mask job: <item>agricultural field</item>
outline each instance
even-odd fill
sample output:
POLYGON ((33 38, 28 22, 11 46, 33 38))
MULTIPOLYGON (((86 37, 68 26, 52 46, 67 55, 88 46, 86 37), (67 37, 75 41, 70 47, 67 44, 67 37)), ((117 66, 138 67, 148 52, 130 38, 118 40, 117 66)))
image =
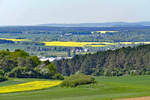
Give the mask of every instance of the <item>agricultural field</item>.
MULTIPOLYGON (((65 41, 67 42, 61 41, 53 41, 49 42, 40 42, 45 44, 45 46, 62 47, 104 47, 112 45, 120 45, 121 44, 126 45, 130 45, 135 44, 133 45, 144 44, 150 44, 150 42, 79 42, 65 41)), ((0 38, 0 40, 7 40, 15 42, 18 42, 16 41, 20 42, 23 41, 21 42, 26 41, 33 41, 29 39, 17 39, 13 38, 15 39, 5 38, 0 38)))
MULTIPOLYGON (((65 41, 67 42, 61 41, 53 41, 49 42, 40 42, 45 44, 45 46, 58 46, 62 47, 60 46, 65 47, 102 47, 110 45, 114 45, 125 44, 125 45, 132 44, 150 44, 150 42, 79 42, 65 41)), ((13 38, 15 39, 9 38, 0 38, 0 40, 7 40, 15 42, 16 41, 33 41, 29 39, 19 39, 13 38)))
POLYGON ((100 51, 104 51, 112 49, 113 50, 123 47, 131 46, 131 47, 143 44, 150 44, 150 36, 149 34, 150 30, 146 28, 142 27, 134 28, 124 27, 126 28, 115 28, 111 27, 111 28, 106 27, 100 28, 94 27, 96 28, 59 28, 49 27, 48 30, 45 26, 45 28, 41 27, 41 29, 32 27, 16 27, 16 30, 13 26, 12 28, 0 28, 4 30, 0 33, 0 50, 4 50, 8 49, 11 51, 15 51, 13 50, 20 49, 25 50, 25 51, 30 53, 30 55, 42 56, 47 57, 53 57, 51 56, 58 57, 68 57, 71 53, 71 56, 78 54, 83 54, 96 52, 100 51), (89 51, 87 52, 83 51, 85 50, 89 51), (73 52, 71 51, 75 51, 75 53, 73 52), (25 28, 26 30, 23 29, 25 28), (90 34, 93 33, 95 34, 90 34))
MULTIPOLYGON (((49 57, 53 56, 60 57, 66 57, 68 56, 68 52, 72 50, 77 50, 81 52, 76 52, 76 54, 82 54, 91 53, 99 51, 105 51, 103 50, 113 49, 113 50, 118 48, 130 46, 134 46, 144 44, 150 44, 150 42, 117 42, 93 42, 91 41, 87 42, 63 41, 35 41, 34 39, 28 38, 24 39, 12 38, 0 38, 0 40, 8 40, 14 42, 12 43, 0 43, 0 50, 4 50, 9 49, 11 51, 15 51, 13 50, 20 49, 25 50, 25 51, 30 53, 30 55, 46 56, 49 57), (89 52, 84 52, 84 49, 87 49, 88 51, 89 52), (81 49, 78 49, 79 48, 81 49), (80 51, 81 50, 83 51, 80 51)), ((72 53, 71 51, 71 55, 75 55, 72 53)))
POLYGON ((119 31, 96 31, 94 32, 90 32, 93 34, 96 32, 97 33, 105 34, 108 33, 114 33, 119 31))
POLYGON ((0 38, 0 40, 7 40, 15 42, 16 41, 31 41, 28 39, 17 39, 5 38, 0 38))
MULTIPOLYGON (((6 93, 0 94, 0 100, 114 100, 122 98, 132 98, 137 97, 150 96, 150 86, 149 88, 150 80, 150 76, 124 76, 120 77, 96 77, 97 84, 86 85, 82 85, 75 88, 67 88, 58 86, 45 89, 41 90, 30 91, 22 92, 10 93, 6 93)), ((34 79, 10 79, 9 81, 1 82, 0 84, 0 88, 2 88, 4 86, 8 86, 25 83, 25 82, 42 81, 46 81, 48 80, 34 79)))
POLYGON ((70 42, 72 41, 65 42, 57 41, 54 41, 50 42, 41 42, 45 44, 45 46, 58 46, 71 47, 103 47, 109 45, 113 45, 116 43, 102 42, 70 42))
POLYGON ((115 43, 111 42, 113 43, 109 42, 70 42, 72 41, 65 42, 57 41, 54 41, 50 42, 41 42, 45 44, 45 46, 55 46, 70 47, 103 47, 113 45, 120 45, 120 44, 124 45, 128 45, 135 44, 133 45, 144 44, 150 44, 150 42, 113 42, 115 43))
POLYGON ((0 87, 0 93, 9 93, 16 92, 27 91, 38 90, 48 88, 59 85, 61 82, 62 81, 32 81, 34 82, 30 82, 14 85, 0 87))

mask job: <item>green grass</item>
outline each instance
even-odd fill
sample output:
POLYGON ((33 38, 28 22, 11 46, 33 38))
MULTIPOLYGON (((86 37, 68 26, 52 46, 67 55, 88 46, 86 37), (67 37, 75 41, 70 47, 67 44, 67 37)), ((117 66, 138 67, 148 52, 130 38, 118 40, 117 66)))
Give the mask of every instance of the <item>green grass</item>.
MULTIPOLYGON (((47 89, 36 91, 24 92, 14 93, 4 94, 0 94, 0 100, 109 100, 119 98, 137 97, 144 96, 150 96, 150 76, 125 76, 121 77, 96 77, 97 83, 98 84, 87 85, 83 85, 76 88, 70 88, 54 87, 47 89)), ((3 82, 0 83, 0 86, 16 84, 31 81, 36 80, 38 79, 10 79, 9 81, 3 82)), ((38 80, 40 80, 39 78, 38 80)))

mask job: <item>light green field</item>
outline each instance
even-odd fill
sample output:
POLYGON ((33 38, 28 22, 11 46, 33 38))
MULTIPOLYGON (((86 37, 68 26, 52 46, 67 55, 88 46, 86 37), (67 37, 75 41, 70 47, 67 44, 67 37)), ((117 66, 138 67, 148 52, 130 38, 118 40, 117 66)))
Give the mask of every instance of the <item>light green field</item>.
MULTIPOLYGON (((0 94, 0 100, 110 100, 118 98, 138 97, 143 96, 150 96, 150 76, 124 76, 122 77, 96 77, 97 83, 98 84, 92 85, 86 85, 80 86, 76 88, 69 88, 53 87, 48 89, 33 91, 27 92, 23 92, 4 94, 0 94)), ((10 80, 5 82, 1 82, 0 85, 0 86, 4 86, 9 85, 22 83, 36 80, 38 79, 12 79, 10 80)), ((39 78, 38 80, 40 80, 39 78)))

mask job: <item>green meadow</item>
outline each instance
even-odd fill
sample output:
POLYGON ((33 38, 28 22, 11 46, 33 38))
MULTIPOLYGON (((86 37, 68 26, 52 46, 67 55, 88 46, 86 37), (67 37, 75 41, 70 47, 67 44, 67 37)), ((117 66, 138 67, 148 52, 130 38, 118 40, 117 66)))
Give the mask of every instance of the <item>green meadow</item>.
MULTIPOLYGON (((0 100, 114 100, 118 98, 128 98, 133 97, 150 96, 150 76, 124 76, 120 77, 96 77, 97 84, 86 85, 82 85, 75 88, 67 88, 58 86, 42 90, 33 91, 27 92, 21 92, 4 94, 0 94, 0 100)), ((26 82, 41 80, 42 79, 9 79, 9 81, 2 82, 0 83, 0 87, 2 86, 6 86, 11 85, 18 84, 26 82)))

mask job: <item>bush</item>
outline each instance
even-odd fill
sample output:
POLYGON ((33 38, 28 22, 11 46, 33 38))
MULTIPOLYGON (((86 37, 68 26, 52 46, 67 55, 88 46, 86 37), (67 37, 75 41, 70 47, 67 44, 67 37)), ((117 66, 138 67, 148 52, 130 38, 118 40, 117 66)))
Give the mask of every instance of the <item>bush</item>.
POLYGON ((64 79, 62 75, 56 72, 53 74, 50 72, 48 68, 44 68, 40 69, 36 67, 37 68, 31 69, 27 67, 16 67, 14 68, 9 72, 7 74, 8 77, 25 78, 37 78, 52 79, 58 79, 63 80, 64 79))
POLYGON ((36 71, 29 69, 26 67, 15 67, 15 68, 11 70, 12 71, 8 73, 8 77, 12 77, 21 78, 36 78, 36 71))
POLYGON ((70 77, 64 78, 66 79, 62 82, 61 86, 64 87, 75 87, 79 85, 89 84, 94 83, 96 82, 94 78, 92 76, 80 74, 78 75, 71 75, 70 77))
POLYGON ((63 80, 64 78, 60 73, 56 73, 52 78, 54 79, 63 80))
POLYGON ((6 79, 8 78, 4 77, 4 71, 2 70, 0 70, 0 82, 8 80, 6 79))
POLYGON ((1 76, 0 76, 0 82, 8 80, 6 79, 8 78, 1 76))

